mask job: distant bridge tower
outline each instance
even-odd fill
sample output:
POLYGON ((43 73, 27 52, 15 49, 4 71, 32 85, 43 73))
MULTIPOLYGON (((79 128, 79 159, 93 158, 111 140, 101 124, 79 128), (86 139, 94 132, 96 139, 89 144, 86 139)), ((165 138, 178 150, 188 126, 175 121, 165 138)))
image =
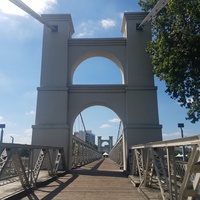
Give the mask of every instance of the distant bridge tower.
POLYGON ((99 136, 98 137, 98 151, 101 152, 105 152, 109 153, 111 150, 113 146, 113 136, 109 136, 109 139, 107 140, 103 139, 105 140, 100 139, 103 137, 99 136), (105 147, 106 148, 102 147, 102 144, 103 142, 107 142, 109 144, 105 147))

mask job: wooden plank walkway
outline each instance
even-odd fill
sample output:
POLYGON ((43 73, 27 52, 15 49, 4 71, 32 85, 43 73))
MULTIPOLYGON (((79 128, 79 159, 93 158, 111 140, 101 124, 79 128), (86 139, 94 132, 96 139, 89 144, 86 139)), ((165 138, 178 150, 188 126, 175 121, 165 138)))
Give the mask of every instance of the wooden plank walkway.
POLYGON ((22 199, 25 200, 48 200, 52 199, 59 200, 105 200, 131 200, 135 199, 140 200, 145 200, 142 196, 138 191, 131 183, 127 177, 119 167, 112 161, 108 158, 102 160, 96 161, 75 170, 71 170, 70 173, 64 176, 44 187, 40 187, 31 194, 22 199))

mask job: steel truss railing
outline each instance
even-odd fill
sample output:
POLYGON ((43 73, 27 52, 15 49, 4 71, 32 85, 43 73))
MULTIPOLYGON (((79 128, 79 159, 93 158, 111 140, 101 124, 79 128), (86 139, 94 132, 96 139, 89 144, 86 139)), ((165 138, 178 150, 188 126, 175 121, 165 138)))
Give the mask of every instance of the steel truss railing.
POLYGON ((112 149, 109 154, 109 158, 115 162, 122 168, 123 166, 123 137, 121 136, 116 143, 112 149))
POLYGON ((139 176, 140 182, 139 188, 146 187, 159 189, 163 200, 168 200, 166 199, 174 200, 195 199, 198 195, 198 189, 200 181, 200 136, 193 136, 180 139, 173 140, 167 141, 155 142, 139 145, 132 146, 130 149, 131 159, 130 164, 130 174, 134 176, 139 176), (190 151, 188 154, 188 162, 182 162, 176 158, 176 148, 182 146, 183 148, 187 147, 190 151))
POLYGON ((74 168, 79 167, 95 160, 102 158, 102 154, 96 149, 90 145, 86 143, 82 140, 76 137, 77 136, 72 136, 72 158, 71 167, 74 168))
POLYGON ((45 170, 48 171, 48 177, 56 177, 57 175, 58 169, 64 171, 66 170, 66 165, 65 161, 63 148, 57 147, 36 146, 32 145, 9 144, 1 144, 0 159, 0 186, 16 181, 20 181, 23 188, 28 189, 36 187, 38 181, 38 177, 41 171, 45 170))

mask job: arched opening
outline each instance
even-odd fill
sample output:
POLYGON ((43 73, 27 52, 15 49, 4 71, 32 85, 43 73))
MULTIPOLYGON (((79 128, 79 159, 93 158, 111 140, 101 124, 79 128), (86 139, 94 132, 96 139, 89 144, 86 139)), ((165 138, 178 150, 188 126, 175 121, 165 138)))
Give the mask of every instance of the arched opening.
POLYGON ((101 143, 101 148, 102 154, 107 153, 111 152, 110 151, 110 145, 108 141, 105 141, 101 143))
POLYGON ((76 69, 73 76, 73 84, 123 84, 124 82, 123 74, 122 72, 116 64, 112 61, 106 58, 102 57, 93 57, 88 59, 87 59, 80 63, 80 64, 76 69))
POLYGON ((101 143, 101 147, 105 147, 110 144, 106 141, 105 141, 101 143))
MULTIPOLYGON (((95 105, 87 108, 82 111, 76 118, 73 125, 73 135, 80 135, 79 138, 83 140, 84 140, 81 135, 85 135, 83 136, 86 142, 85 132, 94 134, 95 138, 95 144, 97 147, 98 143, 98 137, 101 137, 103 141, 104 139, 108 141, 110 136, 113 137, 113 145, 121 135, 123 131, 123 127, 120 124, 121 121, 119 117, 115 112, 108 108, 104 106, 95 105)), ((104 143, 105 142, 101 143, 104 144, 104 143)), ((107 144, 106 141, 105 144, 107 144)))

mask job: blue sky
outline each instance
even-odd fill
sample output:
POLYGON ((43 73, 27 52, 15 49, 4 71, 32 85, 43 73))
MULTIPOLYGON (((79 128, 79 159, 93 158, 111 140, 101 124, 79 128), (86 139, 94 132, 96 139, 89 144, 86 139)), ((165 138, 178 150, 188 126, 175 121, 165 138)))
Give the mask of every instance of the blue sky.
MULTIPOLYGON (((35 116, 37 92, 36 88, 39 86, 40 80, 41 60, 43 25, 19 9, 7 0, 1 0, 0 5, 0 27, 1 25, 0 37, 0 124, 6 123, 6 127, 4 131, 4 142, 11 142, 10 136, 14 137, 16 143, 31 143, 31 126, 34 124, 35 116)), ((71 14, 75 30, 73 38, 123 37, 120 31, 123 12, 141 11, 135 0, 130 1, 126 0, 97 0, 93 1, 85 0, 25 0, 23 1, 39 14, 46 13, 67 13, 71 14)), ((166 139, 180 138, 180 130, 177 126, 178 123, 185 123, 184 136, 190 136, 196 134, 200 134, 200 123, 193 124, 185 120, 187 110, 183 108, 175 101, 171 99, 165 92, 165 85, 156 79, 155 82, 158 87, 158 101, 160 122, 163 126, 163 138, 166 139)), ((121 75, 117 67, 111 61, 101 58, 89 59, 82 63, 80 65, 75 73, 73 81, 74 84, 113 83, 121 83, 121 75), (107 69, 107 76, 100 76, 107 69), (112 77, 108 76, 112 73, 112 77)), ((87 129, 92 130, 97 136, 101 136, 106 139, 111 135, 116 139, 118 133, 119 121, 118 116, 113 112, 105 107, 95 106, 88 109, 82 112, 85 123, 87 129)), ((82 128, 78 119, 74 127, 77 131, 82 128)))

